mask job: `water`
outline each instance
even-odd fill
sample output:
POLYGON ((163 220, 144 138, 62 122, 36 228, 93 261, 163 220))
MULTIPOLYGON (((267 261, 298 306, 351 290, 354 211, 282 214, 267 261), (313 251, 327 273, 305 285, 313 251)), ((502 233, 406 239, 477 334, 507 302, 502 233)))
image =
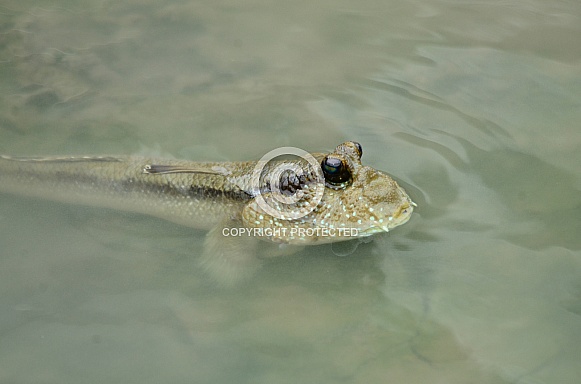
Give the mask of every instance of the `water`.
POLYGON ((581 171, 581 44, 581 8, 576 1, 393 2, 375 1, 292 2, 180 1, 71 2, 63 0, 50 3, 5 1, 0 8, 0 152, 23 155, 76 154, 156 154, 200 160, 255 160, 274 147, 291 145, 310 150, 330 149, 349 138, 363 143, 365 163, 394 174, 420 206, 409 223, 341 258, 328 246, 311 248, 291 257, 269 260, 253 280, 235 289, 218 289, 196 265, 205 233, 142 216, 2 195, 0 202, 0 382, 112 382, 287 383, 306 382, 577 383, 581 374, 578 358, 581 351, 581 171))

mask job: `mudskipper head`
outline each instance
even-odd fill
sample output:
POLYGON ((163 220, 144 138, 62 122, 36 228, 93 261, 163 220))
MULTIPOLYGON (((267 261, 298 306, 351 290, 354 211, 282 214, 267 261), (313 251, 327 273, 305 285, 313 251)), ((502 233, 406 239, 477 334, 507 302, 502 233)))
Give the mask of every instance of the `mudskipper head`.
MULTIPOLYGON (((296 212, 308 212, 298 217, 290 215, 278 215, 267 212, 254 202, 250 202, 243 211, 242 218, 246 227, 268 229, 267 237, 274 242, 308 245, 342 241, 388 231, 407 222, 410 218, 415 204, 395 180, 387 174, 362 164, 361 160, 363 149, 359 143, 350 141, 337 146, 332 153, 311 155, 321 167, 315 171, 308 171, 304 174, 313 175, 317 173, 321 176, 299 178, 295 189, 304 195, 296 204, 296 212), (314 193, 324 187, 322 195, 314 193)), ((274 202, 273 205, 277 211, 281 211, 281 207, 274 202)), ((275 201, 268 196, 267 201, 275 201)), ((308 166, 306 162, 302 162, 303 166, 308 166)))
POLYGON ((355 229, 359 236, 368 236, 375 233, 386 232, 393 228, 406 223, 410 218, 415 205, 407 194, 392 177, 385 173, 368 166, 362 164, 361 159, 363 152, 361 145, 355 142, 347 142, 338 146, 333 153, 325 155, 320 161, 325 179, 326 188, 322 201, 313 213, 319 225, 326 226, 330 228, 350 228, 355 229))

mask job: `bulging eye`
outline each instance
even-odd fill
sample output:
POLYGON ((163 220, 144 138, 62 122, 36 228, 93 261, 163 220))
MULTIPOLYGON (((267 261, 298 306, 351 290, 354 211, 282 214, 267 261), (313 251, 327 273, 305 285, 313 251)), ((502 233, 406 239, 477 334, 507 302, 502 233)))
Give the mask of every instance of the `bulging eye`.
POLYGON ((322 161, 321 165, 325 179, 329 184, 338 185, 347 182, 351 179, 351 174, 348 168, 343 160, 335 157, 330 156, 326 156, 322 161))

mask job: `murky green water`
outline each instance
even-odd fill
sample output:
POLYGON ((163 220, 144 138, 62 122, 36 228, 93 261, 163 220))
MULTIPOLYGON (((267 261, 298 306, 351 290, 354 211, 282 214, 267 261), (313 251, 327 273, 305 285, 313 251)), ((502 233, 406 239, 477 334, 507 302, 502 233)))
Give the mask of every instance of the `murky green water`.
POLYGON ((39 155, 58 154, 158 154, 199 160, 256 159, 274 147, 293 145, 309 150, 329 149, 349 138, 363 143, 365 163, 396 175, 420 206, 410 223, 344 257, 335 257, 330 246, 312 248, 294 256, 269 261, 253 280, 235 289, 218 289, 196 265, 205 234, 144 216, 1 195, 0 204, 0 382, 21 383, 155 382, 238 383, 356 382, 507 383, 577 383, 581 374, 581 92, 581 7, 577 1, 458 2, 454 1, 173 1, 76 2, 63 0, 52 3, 5 1, 0 6, 0 153, 39 155))

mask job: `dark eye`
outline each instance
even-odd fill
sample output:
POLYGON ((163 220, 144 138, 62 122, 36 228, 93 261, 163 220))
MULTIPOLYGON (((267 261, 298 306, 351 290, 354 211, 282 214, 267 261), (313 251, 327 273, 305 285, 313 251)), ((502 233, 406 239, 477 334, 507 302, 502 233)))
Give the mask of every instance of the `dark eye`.
POLYGON ((333 157, 327 156, 322 161, 321 165, 326 181, 332 184, 340 184, 348 181, 351 179, 351 175, 345 163, 341 159, 333 157))

